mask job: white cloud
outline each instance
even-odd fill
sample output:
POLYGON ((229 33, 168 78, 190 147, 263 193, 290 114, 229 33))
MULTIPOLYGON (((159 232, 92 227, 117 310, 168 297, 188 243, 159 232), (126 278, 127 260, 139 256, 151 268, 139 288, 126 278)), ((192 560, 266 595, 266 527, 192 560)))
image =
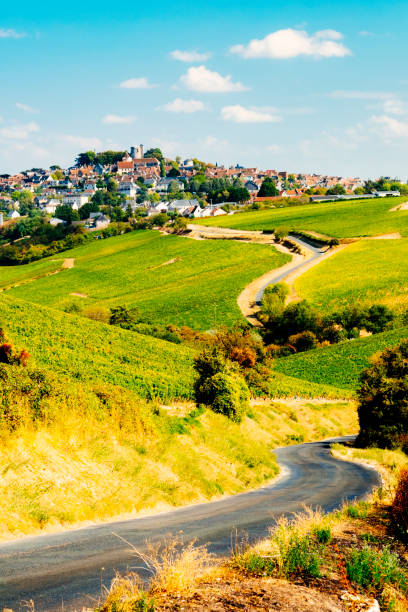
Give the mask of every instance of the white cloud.
POLYGON ((379 103, 367 107, 373 109, 382 109, 384 113, 389 114, 402 115, 406 113, 408 109, 402 100, 395 94, 391 92, 348 90, 338 90, 328 94, 328 96, 337 99, 360 100, 365 100, 379 103))
POLYGON ((18 102, 16 102, 16 107, 21 110, 27 113, 38 113, 39 111, 30 106, 29 105, 18 102))
POLYGON ((212 54, 208 52, 204 53, 200 53, 196 51, 187 51, 175 50, 170 53, 170 55, 172 58, 179 61, 192 63, 199 62, 203 62, 207 60, 212 54))
POLYGON ((191 67, 188 69, 186 74, 180 77, 180 83, 188 89, 195 91, 216 93, 223 92, 232 92, 245 91, 249 89, 239 82, 233 82, 231 76, 223 76, 216 72, 208 70, 204 65, 196 67, 191 67))
POLYGON ((371 116, 370 122, 375 133, 381 137, 384 141, 389 142, 396 140, 408 138, 408 122, 404 122, 387 115, 383 115, 379 116, 371 116))
POLYGON ((34 132, 38 132, 40 129, 37 123, 33 122, 30 122, 25 124, 13 124, 0 128, 0 137, 9 140, 26 140, 34 132))
POLYGON ((180 143, 178 142, 155 137, 151 139, 151 144, 153 147, 157 147, 161 149, 164 155, 171 155, 180 151, 180 143))
POLYGON ((20 33, 13 29, 8 29, 0 28, 0 38, 7 38, 18 39, 26 36, 26 34, 24 33, 20 33))
POLYGON ((131 78, 120 83, 120 87, 122 88, 129 89, 150 89, 156 87, 156 85, 152 84, 149 83, 147 78, 145 77, 140 77, 138 78, 131 78))
POLYGON ((261 109, 250 108, 246 108, 240 105, 234 105, 230 106, 222 107, 221 114, 222 119, 239 123, 257 123, 274 122, 281 121, 279 117, 261 109))
POLYGON ((407 108, 405 104, 398 98, 390 98, 392 99, 385 100, 383 105, 383 109, 385 113, 393 114, 398 115, 402 115, 407 112, 407 108))
POLYGON ((99 138, 95 137, 78 136, 70 135, 60 135, 60 139, 65 142, 81 149, 84 150, 100 149, 102 146, 102 142, 99 138))
POLYGON ((191 99, 189 100, 184 100, 180 98, 177 98, 172 101, 158 108, 166 111, 176 113, 192 113, 205 110, 205 106, 204 103, 198 100, 191 99))
POLYGON ((326 30, 317 32, 310 36, 305 30, 296 30, 289 28, 276 31, 268 35, 262 39, 253 39, 246 45, 241 44, 231 47, 230 51, 239 55, 245 58, 255 58, 286 59, 304 55, 305 56, 312 56, 316 58, 343 57, 351 54, 351 52, 343 43, 339 42, 343 37, 342 34, 334 30, 326 30))
POLYGON ((108 114, 103 117, 102 122, 105 124, 129 124, 134 122, 136 117, 132 116, 121 116, 113 114, 108 114))
POLYGON ((217 150, 224 149, 229 146, 229 142, 226 140, 222 139, 218 139, 217 137, 208 135, 204 140, 200 141, 201 146, 205 148, 206 149, 211 149, 212 151, 217 150))

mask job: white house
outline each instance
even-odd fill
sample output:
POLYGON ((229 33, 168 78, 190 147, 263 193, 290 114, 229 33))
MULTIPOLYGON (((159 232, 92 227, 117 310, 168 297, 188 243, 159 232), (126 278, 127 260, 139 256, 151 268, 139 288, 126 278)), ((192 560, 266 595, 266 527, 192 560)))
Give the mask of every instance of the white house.
POLYGON ((70 205, 73 209, 77 210, 89 201, 89 196, 82 193, 75 194, 68 194, 62 197, 62 204, 66 205, 70 205))
POLYGON ((43 206, 43 210, 49 214, 54 214, 56 210, 56 208, 62 203, 57 199, 51 199, 43 206))
POLYGON ((9 219, 16 219, 20 217, 20 213, 18 211, 14 210, 10 211, 7 215, 9 219))

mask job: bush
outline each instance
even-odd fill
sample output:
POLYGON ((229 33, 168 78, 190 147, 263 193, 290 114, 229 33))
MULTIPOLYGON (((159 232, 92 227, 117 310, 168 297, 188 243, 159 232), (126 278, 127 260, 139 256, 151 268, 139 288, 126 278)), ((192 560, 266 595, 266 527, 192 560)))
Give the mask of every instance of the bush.
POLYGON ((220 372, 224 372, 226 369, 226 360, 222 351, 217 347, 206 347, 194 360, 194 368, 198 375, 198 377, 194 384, 194 393, 196 401, 199 404, 212 405, 215 399, 215 391, 213 387, 206 382, 220 372))
POLYGON ((346 565, 347 577, 352 581, 360 585, 364 588, 373 591, 377 594, 381 594, 384 587, 388 584, 392 584, 406 593, 408 586, 408 581, 406 576, 399 564, 398 557, 394 555, 386 546, 381 552, 366 546, 361 550, 353 550, 346 561, 346 565))
POLYGON ((206 382, 211 388, 211 392, 214 396, 214 400, 211 407, 214 412, 220 413, 226 416, 232 420, 238 423, 242 421, 242 417, 249 408, 249 391, 244 379, 236 373, 232 372, 219 372, 206 382))
POLYGON ((358 412, 360 431, 357 441, 358 446, 378 446, 382 448, 396 448, 402 446, 407 447, 406 437, 408 430, 408 340, 404 340, 399 346, 385 350, 372 360, 372 365, 361 373, 361 383, 357 393, 359 401, 358 406, 358 412))
POLYGON ((393 518, 399 530, 400 530, 406 539, 408 535, 408 468, 403 468, 401 471, 392 506, 392 512, 393 518))
POLYGON ((394 314, 387 306, 380 304, 374 304, 369 308, 366 329, 374 334, 379 333, 383 331, 387 328, 394 318, 394 314))
POLYGON ((310 331, 306 331, 290 336, 288 340, 289 345, 294 347, 297 352, 302 352, 310 350, 316 347, 318 343, 316 335, 310 331))

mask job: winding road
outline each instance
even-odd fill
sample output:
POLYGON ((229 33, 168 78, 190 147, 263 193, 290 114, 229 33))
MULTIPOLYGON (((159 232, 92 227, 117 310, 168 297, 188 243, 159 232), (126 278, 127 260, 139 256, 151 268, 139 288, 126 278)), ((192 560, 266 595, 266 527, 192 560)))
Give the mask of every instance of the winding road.
MULTIPOLYGON (((140 566, 140 559, 136 558, 131 545, 142 551, 146 549, 146 541, 157 542, 170 533, 175 535, 182 530, 185 543, 195 538, 198 543, 208 544, 209 551, 221 556, 230 553, 231 537, 234 530, 247 533, 252 541, 268 534, 268 528, 277 517, 301 511, 304 504, 313 507, 319 506, 325 511, 332 511, 344 501, 363 497, 380 484, 380 477, 376 471, 365 466, 336 459, 330 454, 330 441, 325 441, 280 448, 275 451, 282 470, 281 475, 274 483, 254 491, 224 498, 214 502, 188 506, 173 511, 125 521, 102 524, 56 534, 25 538, 0 544, 0 609, 11 608, 16 612, 25 609, 23 601, 34 600, 36 612, 56 612, 62 609, 67 612, 95 605, 101 592, 101 584, 108 586, 115 571, 140 566)), ((350 438, 335 439, 343 441, 350 438)))

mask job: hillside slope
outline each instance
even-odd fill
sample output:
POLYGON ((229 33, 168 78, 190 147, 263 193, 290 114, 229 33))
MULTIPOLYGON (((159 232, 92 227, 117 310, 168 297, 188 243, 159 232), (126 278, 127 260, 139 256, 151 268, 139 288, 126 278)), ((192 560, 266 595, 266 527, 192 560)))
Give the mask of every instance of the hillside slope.
MULTIPOLYGON (((166 324, 185 325, 201 330, 213 329, 214 324, 231 324, 242 317, 236 302, 237 297, 247 284, 271 269, 279 267, 290 260, 290 256, 280 253, 272 246, 229 241, 196 241, 173 235, 162 236, 158 231, 138 231, 101 241, 94 241, 64 253, 64 257, 75 259, 74 267, 59 274, 41 278, 8 291, 10 295, 40 304, 62 309, 72 305, 85 309, 99 307, 107 312, 110 307, 120 305, 137 306, 142 316, 156 323, 166 324)), ((35 277, 47 265, 45 261, 26 266, 10 268, 0 267, 0 288, 3 274, 9 287, 13 282, 13 271, 17 280, 21 278, 23 268, 26 279, 31 266, 35 277)))
POLYGON ((341 238, 348 238, 364 236, 372 236, 400 231, 403 236, 408 236, 408 210, 391 212, 391 208, 405 201, 407 197, 392 197, 390 198, 377 198, 358 201, 347 201, 320 203, 274 209, 269 209, 226 216, 197 220, 200 224, 251 230, 272 230, 278 227, 286 227, 289 231, 300 230, 312 230, 330 236, 341 238))
POLYGON ((192 366, 193 351, 186 347, 124 330, 95 321, 34 304, 3 294, 0 303, 0 320, 16 344, 25 347, 36 364, 85 383, 109 383, 133 390, 141 397, 165 400, 173 398, 191 398, 193 374, 192 366))
POLYGON ((332 385, 339 388, 353 390, 357 388, 360 371, 368 366, 370 357, 377 352, 391 346, 395 346, 408 336, 408 327, 403 327, 375 335, 333 345, 275 360, 275 370, 300 380, 327 385, 332 385))

